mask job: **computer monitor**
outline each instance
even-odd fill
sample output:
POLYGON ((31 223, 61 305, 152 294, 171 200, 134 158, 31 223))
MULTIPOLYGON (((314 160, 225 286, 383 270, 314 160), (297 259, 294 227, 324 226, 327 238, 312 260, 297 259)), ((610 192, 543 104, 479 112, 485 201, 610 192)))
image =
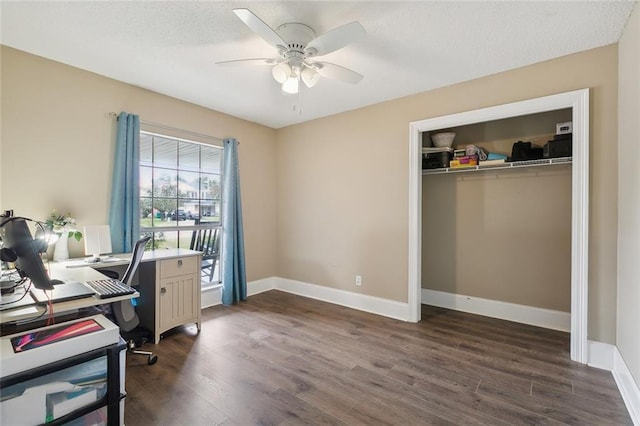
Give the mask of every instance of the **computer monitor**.
POLYGON ((99 260, 100 255, 112 253, 111 234, 109 225, 85 225, 83 231, 84 247, 86 255, 92 255, 94 259, 99 260))
POLYGON ((46 243, 38 240, 34 240, 24 218, 15 217, 3 218, 2 227, 2 239, 4 248, 12 250, 15 254, 16 258, 15 265, 17 270, 21 277, 30 279, 35 288, 45 290, 49 290, 53 289, 52 283, 47 273, 42 260, 40 256, 40 252, 46 249, 46 243))

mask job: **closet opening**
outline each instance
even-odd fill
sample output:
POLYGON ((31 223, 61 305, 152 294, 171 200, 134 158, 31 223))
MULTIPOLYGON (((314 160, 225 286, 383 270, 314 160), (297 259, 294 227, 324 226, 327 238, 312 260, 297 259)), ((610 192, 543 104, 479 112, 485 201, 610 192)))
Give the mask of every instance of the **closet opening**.
POLYGON ((588 211, 588 148, 589 144, 588 89, 576 91, 414 122, 410 124, 411 146, 409 268, 409 321, 419 322, 422 303, 571 332, 571 360, 587 363, 588 211), (510 155, 514 142, 521 140, 542 146, 556 134, 556 123, 572 122, 572 157, 483 167, 422 169, 422 147, 431 145, 431 134, 446 131, 455 131, 454 148, 475 145, 483 151, 510 155))

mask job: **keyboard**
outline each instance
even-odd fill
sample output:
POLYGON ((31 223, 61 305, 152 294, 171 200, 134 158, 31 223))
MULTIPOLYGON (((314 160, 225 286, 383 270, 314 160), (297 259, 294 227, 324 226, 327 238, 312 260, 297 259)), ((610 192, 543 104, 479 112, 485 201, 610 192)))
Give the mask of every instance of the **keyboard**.
POLYGON ((85 284, 95 291, 97 297, 101 299, 109 298, 128 295, 135 293, 136 290, 120 281, 115 279, 101 279, 97 280, 86 281, 85 284))

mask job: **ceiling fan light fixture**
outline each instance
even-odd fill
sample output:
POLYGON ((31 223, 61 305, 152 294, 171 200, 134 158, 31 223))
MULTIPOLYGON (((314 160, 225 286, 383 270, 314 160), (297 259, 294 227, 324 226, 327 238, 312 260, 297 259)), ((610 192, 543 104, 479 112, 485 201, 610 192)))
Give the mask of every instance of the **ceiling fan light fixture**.
POLYGON ((306 68, 302 71, 301 76, 303 81, 308 88, 312 88, 316 85, 320 78, 319 74, 315 69, 311 68, 306 68))
POLYGON ((301 79, 308 88, 314 87, 321 77, 334 79, 354 84, 360 81, 363 76, 347 68, 332 63, 324 62, 309 61, 308 59, 329 54, 359 40, 366 35, 366 31, 359 22, 355 21, 330 30, 319 36, 315 32, 310 26, 297 22, 290 22, 282 24, 274 30, 250 10, 245 8, 232 9, 237 17, 250 29, 278 51, 278 58, 259 58, 216 62, 220 64, 228 64, 245 63, 265 65, 271 66, 272 76, 281 86, 283 92, 290 94, 299 94, 301 79))
POLYGON ((297 94, 299 89, 299 78, 295 76, 290 76, 282 85, 282 90, 287 93, 292 94, 297 94))
POLYGON ((272 68, 272 75, 275 80, 279 83, 285 83, 291 74, 291 67, 287 63, 283 62, 276 65, 272 68))

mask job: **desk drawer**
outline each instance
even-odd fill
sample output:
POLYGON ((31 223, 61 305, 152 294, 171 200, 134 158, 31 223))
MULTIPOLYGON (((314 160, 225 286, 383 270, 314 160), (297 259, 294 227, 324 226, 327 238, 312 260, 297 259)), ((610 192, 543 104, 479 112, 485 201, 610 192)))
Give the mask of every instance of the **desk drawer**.
POLYGON ((173 277, 188 274, 197 273, 198 269, 198 256, 191 256, 187 257, 170 259, 160 261, 160 277, 162 278, 173 277))

